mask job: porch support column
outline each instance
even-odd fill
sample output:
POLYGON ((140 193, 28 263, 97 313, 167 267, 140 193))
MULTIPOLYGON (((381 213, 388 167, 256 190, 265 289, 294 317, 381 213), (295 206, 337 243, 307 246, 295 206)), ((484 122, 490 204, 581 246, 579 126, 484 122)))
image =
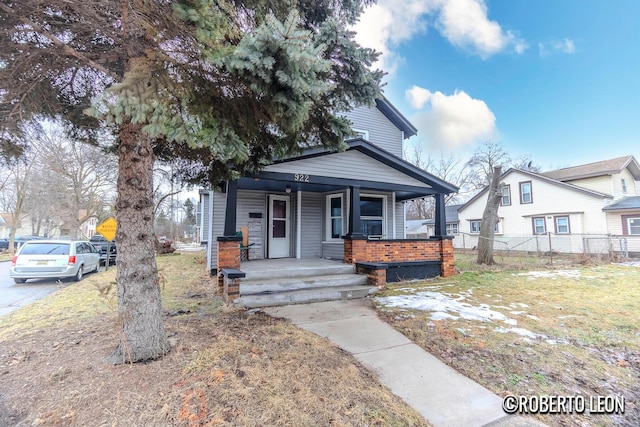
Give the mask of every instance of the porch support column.
POLYGON ((363 238, 364 237, 361 230, 360 207, 360 186, 350 186, 350 209, 348 221, 348 232, 345 237, 353 239, 363 238))
POLYGON ((237 198, 237 187, 238 185, 236 180, 227 180, 226 197, 225 215, 224 236, 227 237, 236 237, 236 220, 237 198))
POLYGON ((435 195, 435 236, 442 236, 446 234, 446 222, 445 203, 445 199, 444 194, 440 193, 435 195))
POLYGON ((301 225, 302 219, 302 190, 297 190, 297 196, 296 200, 297 206, 296 213, 297 211, 296 220, 296 258, 299 259, 301 258, 301 241, 302 223, 301 225))

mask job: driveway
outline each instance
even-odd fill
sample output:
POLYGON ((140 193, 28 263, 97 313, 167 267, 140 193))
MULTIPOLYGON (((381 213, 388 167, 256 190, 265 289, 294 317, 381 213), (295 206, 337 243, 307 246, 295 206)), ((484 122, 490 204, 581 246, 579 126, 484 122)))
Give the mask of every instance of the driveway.
POLYGON ((54 279, 32 279, 23 284, 15 284, 13 280, 9 277, 10 261, 0 262, 0 316, 5 315, 47 295, 65 287, 72 282, 65 282, 59 283, 54 279))

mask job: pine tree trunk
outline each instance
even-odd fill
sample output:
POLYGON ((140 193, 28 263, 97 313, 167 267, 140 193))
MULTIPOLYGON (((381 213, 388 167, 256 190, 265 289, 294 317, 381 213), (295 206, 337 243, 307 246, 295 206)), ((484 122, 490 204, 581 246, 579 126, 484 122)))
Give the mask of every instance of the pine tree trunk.
POLYGON ((154 158, 150 139, 141 132, 141 126, 127 123, 120 126, 118 151, 119 171, 117 183, 116 218, 118 222, 116 241, 118 248, 116 280, 117 284, 118 312, 121 330, 120 342, 117 348, 107 361, 115 364, 130 363, 157 358, 167 353, 169 348, 163 325, 163 318, 158 273, 155 258, 153 218, 152 177, 154 158))
POLYGON ((501 165, 494 168, 491 182, 489 187, 487 201, 481 223, 478 245, 478 249, 477 264, 494 264, 494 244, 495 228, 498 221, 498 211, 502 196, 502 192, 500 184, 501 172, 501 165))

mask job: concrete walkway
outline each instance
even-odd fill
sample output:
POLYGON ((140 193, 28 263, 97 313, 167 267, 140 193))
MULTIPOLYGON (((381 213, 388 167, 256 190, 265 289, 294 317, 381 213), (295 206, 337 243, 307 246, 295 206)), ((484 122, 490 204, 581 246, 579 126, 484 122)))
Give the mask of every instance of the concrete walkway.
POLYGON ((295 325, 328 339, 352 355, 368 369, 375 373, 383 384, 422 414, 424 418, 436 427, 473 426, 538 426, 543 425, 528 418, 506 416, 502 409, 502 399, 483 387, 449 367, 425 351, 377 317, 369 299, 338 301, 265 308, 265 312, 271 316, 290 319, 295 325))

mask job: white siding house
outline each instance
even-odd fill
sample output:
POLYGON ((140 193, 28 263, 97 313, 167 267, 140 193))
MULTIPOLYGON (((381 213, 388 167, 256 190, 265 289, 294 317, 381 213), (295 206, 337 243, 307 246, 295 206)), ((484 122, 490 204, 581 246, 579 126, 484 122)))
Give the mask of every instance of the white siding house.
MULTIPOLYGON (((541 237, 552 235, 554 239, 551 247, 554 251, 576 253, 608 250, 636 252, 636 247, 640 242, 640 230, 635 228, 636 218, 640 227, 640 200, 638 196, 640 175, 640 168, 633 155, 625 157, 542 173, 510 169, 502 175, 503 199, 497 215, 500 219, 496 231, 496 249, 536 251, 549 250, 550 240, 541 237), (617 238, 612 249, 611 237, 617 238)), ((461 235, 454 239, 454 246, 470 248, 476 246, 479 233, 479 227, 487 198, 486 188, 459 209, 461 235)))

